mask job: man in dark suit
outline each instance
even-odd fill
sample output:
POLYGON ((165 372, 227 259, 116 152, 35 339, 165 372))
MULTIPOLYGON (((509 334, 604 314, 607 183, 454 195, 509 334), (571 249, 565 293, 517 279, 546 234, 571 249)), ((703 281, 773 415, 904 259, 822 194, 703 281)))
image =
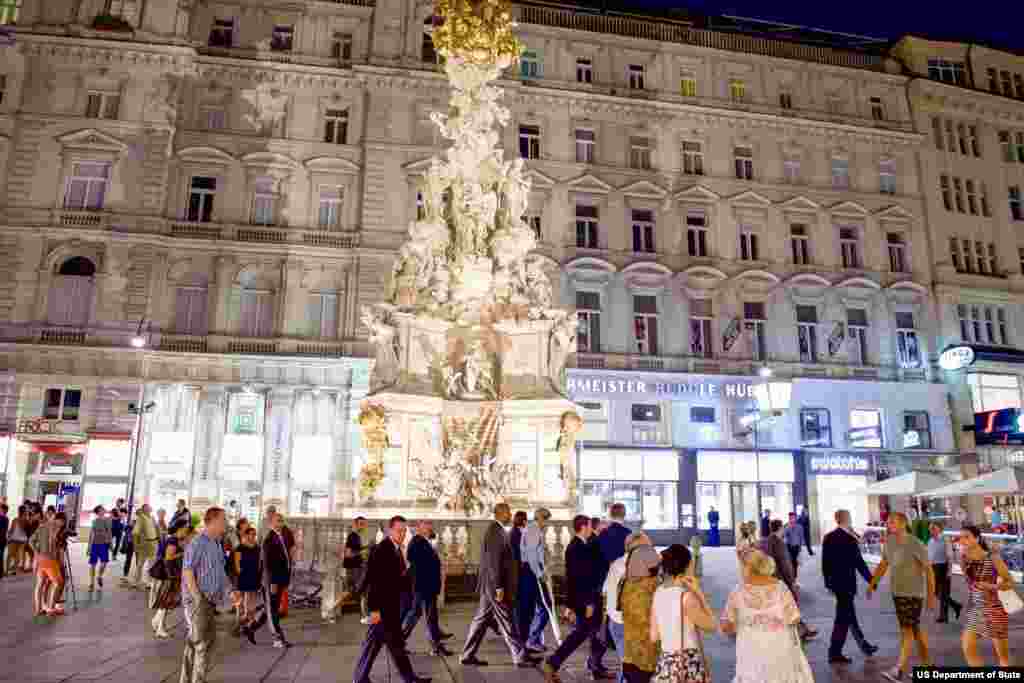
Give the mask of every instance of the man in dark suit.
POLYGON ((609 514, 611 521, 607 528, 600 534, 599 543, 606 566, 610 566, 614 561, 625 555, 625 541, 632 531, 624 525, 626 514, 625 504, 616 503, 611 506, 609 514))
POLYGON ((4 577, 6 562, 5 554, 7 542, 7 537, 9 529, 9 516, 8 518, 9 506, 5 503, 0 503, 0 577, 4 577))
POLYGON ((836 528, 824 536, 822 543, 822 572, 826 588, 834 594, 837 602, 836 614, 829 652, 829 661, 833 663, 848 663, 852 661, 842 654, 848 631, 852 631, 854 637, 864 654, 870 657, 878 648, 867 641, 859 625, 855 609, 855 598, 857 590, 857 577, 858 572, 866 582, 871 583, 871 574, 862 556, 857 535, 852 530, 850 513, 846 510, 838 510, 835 514, 836 528))
POLYGON ((470 625, 461 660, 462 665, 486 666, 486 662, 477 658, 476 654, 488 629, 492 628, 503 636, 512 655, 515 665, 521 667, 535 666, 540 660, 528 655, 511 615, 512 592, 517 585, 518 573, 509 540, 504 528, 510 523, 512 516, 508 503, 498 503, 494 509, 494 520, 485 532, 480 557, 480 563, 477 588, 480 595, 479 607, 470 625))
POLYGON ((593 530, 589 518, 584 515, 577 515, 573 521, 575 536, 566 549, 565 554, 567 601, 566 616, 574 620, 574 628, 551 657, 544 662, 543 668, 546 683, 555 683, 559 680, 558 671, 563 663, 581 645, 590 638, 591 644, 591 660, 594 654, 594 635, 601 625, 603 616, 600 612, 600 594, 603 583, 601 576, 603 560, 594 544, 589 542, 593 530))
POLYGON ((760 522, 760 534, 762 538, 767 538, 771 533, 770 525, 771 521, 771 510, 764 510, 761 515, 760 522))
POLYGON ((261 548, 262 580, 265 609, 254 623, 241 629, 250 641, 255 644, 254 634, 269 620, 270 629, 273 636, 275 648, 287 648, 292 645, 286 639, 280 624, 280 610, 282 594, 290 586, 291 570, 291 559, 282 534, 284 519, 282 515, 275 513, 270 521, 271 528, 263 541, 261 548))
POLYGON ((375 660, 382 647, 386 646, 403 683, 429 683, 431 679, 427 677, 418 677, 413 671, 410 659, 405 647, 401 621, 403 596, 411 590, 407 564, 401 549, 407 532, 406 521, 402 516, 395 516, 388 523, 388 537, 374 547, 368 559, 365 583, 370 623, 353 679, 353 683, 370 683, 369 675, 375 660))
POLYGON ((434 654, 438 656, 450 656, 454 654, 444 646, 442 641, 453 636, 440 631, 437 602, 442 586, 442 569, 441 560, 429 540, 433 534, 432 520, 421 520, 417 526, 417 533, 410 542, 407 552, 407 557, 413 579, 413 594, 411 603, 403 618, 403 639, 407 641, 424 613, 426 613, 428 635, 434 654))

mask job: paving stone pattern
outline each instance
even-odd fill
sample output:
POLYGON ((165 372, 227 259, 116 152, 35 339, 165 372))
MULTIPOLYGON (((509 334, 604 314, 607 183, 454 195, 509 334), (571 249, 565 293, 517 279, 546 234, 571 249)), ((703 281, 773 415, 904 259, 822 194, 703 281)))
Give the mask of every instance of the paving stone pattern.
MULTIPOLYGON (((164 641, 154 640, 148 625, 152 613, 146 610, 144 593, 119 587, 120 566, 107 578, 105 589, 91 594, 84 589, 88 574, 82 547, 73 550, 79 609, 61 618, 30 617, 31 580, 26 576, 0 579, 0 612, 3 616, 0 632, 0 680, 27 683, 66 683, 98 680, 107 683, 177 683, 184 625, 179 610, 171 616, 175 638, 164 641)), ((230 618, 223 616, 211 683, 313 683, 350 681, 364 632, 356 613, 348 612, 334 625, 323 624, 317 610, 295 610, 285 622, 285 630, 296 647, 286 651, 272 649, 268 632, 259 633, 257 647, 229 635, 230 618)), ((887 582, 871 602, 860 596, 857 608, 866 634, 882 648, 874 658, 861 657, 851 639, 845 653, 855 659, 849 666, 830 666, 827 662, 827 643, 832 623, 833 601, 824 589, 816 556, 810 559, 804 553, 801 574, 801 607, 806 620, 821 632, 806 648, 817 681, 880 681, 882 671, 894 664, 898 653, 898 630, 887 582)), ((417 674, 432 676, 436 683, 542 682, 540 672, 513 669, 502 639, 490 634, 479 654, 492 665, 483 669, 463 668, 455 657, 444 660, 426 655, 425 624, 420 624, 409 645, 417 674)), ((737 582, 737 566, 732 548, 704 548, 705 588, 718 611, 737 582)), ((924 615, 937 663, 960 666, 959 626, 934 624, 934 615, 924 615)), ((732 680, 735 641, 714 634, 704 639, 716 683, 732 680)), ((442 627, 456 634, 449 647, 460 650, 474 605, 459 602, 442 610, 442 627)), ((1024 661, 1024 615, 1011 618, 1011 647, 1017 663, 1024 661)), ((563 680, 568 682, 588 680, 582 648, 563 669, 563 680)), ((374 683, 389 682, 388 659, 383 652, 373 674, 374 683)), ((954 578, 954 592, 960 600, 964 597, 963 580, 954 578)), ((614 669, 618 662, 611 652, 605 662, 614 669)), ((390 681, 399 681, 392 668, 390 681)))

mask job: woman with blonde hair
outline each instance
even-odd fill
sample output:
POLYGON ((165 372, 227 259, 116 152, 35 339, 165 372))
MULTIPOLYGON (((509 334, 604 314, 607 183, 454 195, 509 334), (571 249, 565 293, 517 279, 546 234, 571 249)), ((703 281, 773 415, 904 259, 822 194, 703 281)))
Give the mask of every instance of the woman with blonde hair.
POLYGON ((661 649, 654 680, 660 683, 709 683, 712 679, 710 669, 704 654, 700 631, 716 631, 716 618, 700 588, 699 582, 691 573, 692 555, 684 545, 675 544, 662 552, 662 567, 666 581, 655 593, 652 609, 650 629, 650 638, 653 643, 660 643, 661 649))
POLYGON ((756 549, 757 543, 757 523, 750 521, 739 524, 739 530, 740 536, 736 543, 736 551, 740 567, 740 574, 743 575, 743 567, 749 558, 750 553, 756 549))
POLYGON ((737 635, 735 683, 813 683, 813 675, 801 645, 797 629, 801 616, 792 594, 785 584, 774 578, 775 564, 773 559, 755 548, 749 553, 743 566, 743 583, 730 594, 721 617, 721 629, 723 633, 737 635))

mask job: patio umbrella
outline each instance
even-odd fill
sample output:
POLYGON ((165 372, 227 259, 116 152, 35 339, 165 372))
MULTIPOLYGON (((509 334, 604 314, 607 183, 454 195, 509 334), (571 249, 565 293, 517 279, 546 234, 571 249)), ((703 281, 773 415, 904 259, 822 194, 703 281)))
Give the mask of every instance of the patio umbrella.
POLYGON ((949 484, 949 480, 939 475, 927 472, 920 472, 914 471, 909 473, 877 482, 856 492, 865 495, 918 496, 923 495, 932 496, 931 491, 949 484))
POLYGON ((926 495, 933 497, 957 497, 967 495, 1013 496, 1016 510, 1016 521, 1019 535, 1023 531, 1021 522, 1024 518, 1022 511, 1021 500, 1024 493, 1024 467, 1007 467, 1002 469, 970 479, 954 483, 930 492, 926 495))

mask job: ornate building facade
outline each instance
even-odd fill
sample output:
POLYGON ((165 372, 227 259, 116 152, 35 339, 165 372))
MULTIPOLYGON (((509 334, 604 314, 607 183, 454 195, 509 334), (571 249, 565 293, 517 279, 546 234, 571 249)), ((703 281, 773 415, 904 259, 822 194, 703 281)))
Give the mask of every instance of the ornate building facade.
MULTIPOLYGON (((134 417, 127 405, 157 404, 143 419, 136 494, 165 508, 177 497, 193 498, 193 507, 236 500, 247 514, 273 500, 300 514, 351 511, 362 449, 352 419, 366 390, 370 352, 358 312, 384 296, 398 246, 419 209, 417 186, 441 140, 429 116, 447 100, 431 39, 435 19, 430 1, 402 0, 291 3, 72 2, 21 0, 14 42, 0 48, 0 194, 5 282, 0 288, 0 357, 7 370, 2 411, 9 430, 6 489, 13 498, 81 485, 84 500, 105 499, 128 482, 134 417), (93 443, 111 459, 90 490, 93 443), (62 437, 31 437, 39 418, 62 437)), ((963 231, 974 268, 1010 269, 1011 224, 1002 217, 943 222, 931 125, 917 102, 946 87, 914 76, 920 49, 873 50, 749 35, 672 20, 587 12, 522 2, 514 7, 525 50, 504 83, 513 118, 503 133, 506 156, 521 155, 533 182, 528 219, 563 303, 579 311, 577 377, 591 371, 626 381, 691 372, 715 384, 771 366, 779 376, 818 382, 808 397, 850 395, 842 404, 795 406, 771 449, 795 455, 788 468, 806 469, 804 454, 860 451, 912 463, 955 460, 950 409, 929 397, 925 414, 910 414, 884 397, 909 382, 931 398, 946 396, 934 360, 952 332, 949 286, 1002 302, 998 343, 1013 346, 1021 321, 1011 278, 956 273, 946 246, 963 231), (927 443, 903 439, 907 432, 934 435, 927 443)), ((642 423, 631 399, 579 394, 591 419, 579 477, 605 483, 584 508, 618 496, 620 476, 586 472, 586 448, 597 447, 622 459, 653 444, 674 454, 687 478, 690 404, 654 401, 665 434, 650 442, 648 429, 600 429, 603 420, 642 423)), ((996 214, 1007 178, 995 178, 996 118, 1022 104, 986 95, 991 111, 972 201, 996 214)), ((396 424, 382 497, 396 503, 415 498, 408 450, 425 437, 396 424)), ((696 528, 704 516, 699 493, 645 510, 644 476, 632 474, 638 520, 657 518, 670 528, 696 528)), ((732 420, 743 408, 694 417, 708 449, 751 451, 732 420)), ((832 485, 806 471, 792 477, 789 505, 816 506, 832 485)), ((524 490, 542 491, 557 466, 537 451, 522 454, 524 490)), ((753 502, 715 493, 717 504, 743 511, 773 494, 754 476, 753 502)))

